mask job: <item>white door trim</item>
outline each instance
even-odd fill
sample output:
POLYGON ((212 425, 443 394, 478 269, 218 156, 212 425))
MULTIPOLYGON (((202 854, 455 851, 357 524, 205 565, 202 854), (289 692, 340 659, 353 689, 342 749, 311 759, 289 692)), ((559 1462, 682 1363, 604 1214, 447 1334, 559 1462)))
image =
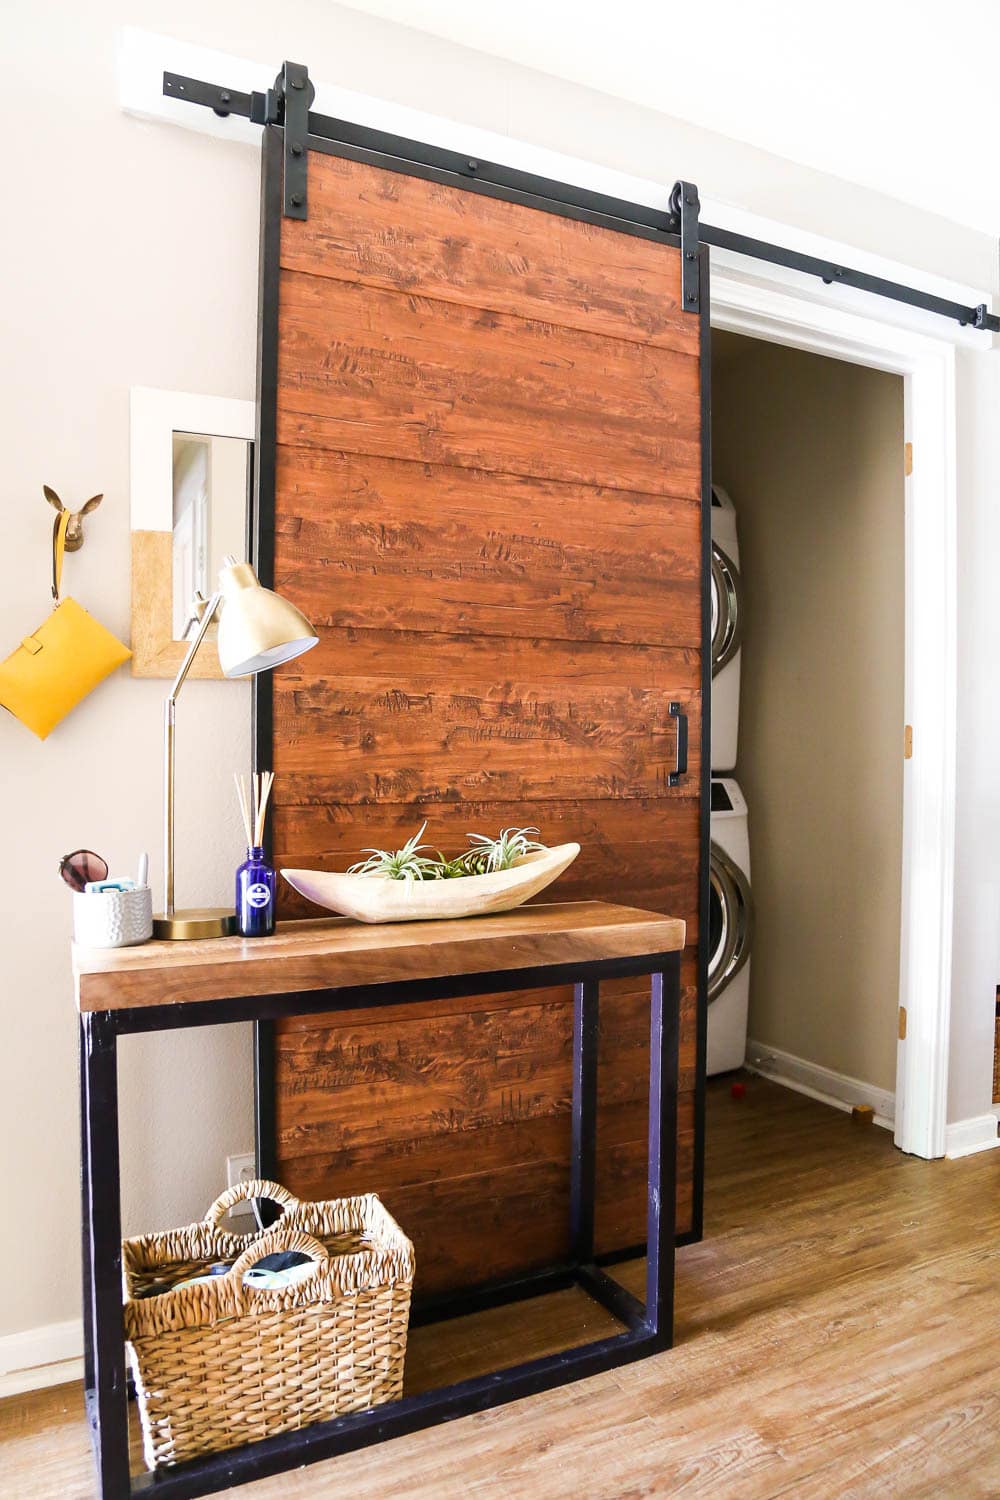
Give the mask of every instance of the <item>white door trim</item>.
POLYGON ((747 275, 733 256, 713 256, 711 296, 713 326, 900 374, 904 378, 904 437, 914 445, 914 472, 905 479, 905 722, 913 727, 914 754, 904 765, 900 1003, 907 1011, 907 1038, 898 1045, 894 1140, 902 1150, 928 1158, 945 1154, 952 953, 956 754, 957 620, 957 476, 955 426, 955 359, 953 339, 869 317, 781 285, 782 276, 747 275))

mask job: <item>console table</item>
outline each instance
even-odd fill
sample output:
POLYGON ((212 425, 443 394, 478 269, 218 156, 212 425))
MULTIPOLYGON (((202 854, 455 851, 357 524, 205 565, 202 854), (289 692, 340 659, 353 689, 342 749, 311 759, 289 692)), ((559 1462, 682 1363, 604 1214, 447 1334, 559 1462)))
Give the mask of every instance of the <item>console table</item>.
POLYGON ((206 1494, 528 1395, 668 1348, 672 1343, 679 960, 685 933, 683 921, 598 901, 532 906, 486 918, 367 927, 339 919, 283 923, 272 938, 154 942, 119 950, 73 950, 80 1030, 85 1368, 86 1399, 102 1500, 154 1494, 172 1500, 206 1494), (157 1472, 130 1475, 122 1299, 117 1044, 119 1034, 250 1021, 559 984, 574 984, 570 1261, 520 1281, 462 1293, 455 1306, 434 1308, 443 1317, 577 1283, 623 1324, 621 1333, 508 1368, 157 1472), (594 1192, 599 984, 606 977, 651 974, 651 1034, 646 1301, 642 1302, 616 1283, 594 1260, 594 1192))

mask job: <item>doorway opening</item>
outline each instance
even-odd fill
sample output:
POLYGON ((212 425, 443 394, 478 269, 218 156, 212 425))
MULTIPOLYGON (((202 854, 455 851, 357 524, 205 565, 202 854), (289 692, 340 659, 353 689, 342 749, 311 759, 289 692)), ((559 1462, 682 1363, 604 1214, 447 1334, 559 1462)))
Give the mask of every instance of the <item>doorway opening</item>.
POLYGON ((718 329, 712 339, 713 486, 712 917, 708 1065, 710 1074, 747 1062, 754 1071, 843 1108, 872 1107, 876 1121, 892 1130, 895 1116, 902 897, 906 633, 905 628, 904 379, 896 373, 718 329))

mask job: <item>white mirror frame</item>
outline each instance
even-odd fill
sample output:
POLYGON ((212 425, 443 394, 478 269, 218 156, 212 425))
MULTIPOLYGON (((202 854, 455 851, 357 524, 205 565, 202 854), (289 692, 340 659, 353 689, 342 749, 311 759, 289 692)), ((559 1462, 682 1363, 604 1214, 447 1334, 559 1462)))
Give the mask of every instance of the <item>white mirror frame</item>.
MULTIPOLYGON (((171 586, 173 531, 173 436, 176 431, 254 441, 255 402, 138 387, 130 390, 130 464, 132 676, 173 678, 183 660, 189 643, 173 639, 171 586)), ((191 669, 192 677, 223 678, 214 642, 207 638, 191 669)))

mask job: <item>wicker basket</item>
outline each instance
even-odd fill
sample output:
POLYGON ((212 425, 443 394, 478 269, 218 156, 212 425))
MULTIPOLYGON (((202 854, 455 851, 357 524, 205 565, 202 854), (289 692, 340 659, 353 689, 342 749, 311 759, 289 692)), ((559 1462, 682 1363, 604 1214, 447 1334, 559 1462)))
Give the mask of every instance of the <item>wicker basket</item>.
POLYGON ((413 1247, 375 1195, 302 1203, 275 1183, 256 1181, 233 1188, 213 1203, 204 1222, 123 1242, 124 1319, 128 1354, 136 1385, 146 1464, 154 1469, 396 1399, 401 1396, 414 1265, 413 1247), (316 1267, 296 1286, 276 1291, 244 1287, 243 1276, 261 1257, 279 1250, 299 1250, 314 1258, 316 1267), (261 1234, 235 1235, 220 1228, 221 1219, 238 1200, 267 1198, 283 1206, 280 1221, 261 1234), (179 1280, 223 1259, 235 1261, 227 1273, 205 1284, 150 1294, 158 1280, 179 1280))

